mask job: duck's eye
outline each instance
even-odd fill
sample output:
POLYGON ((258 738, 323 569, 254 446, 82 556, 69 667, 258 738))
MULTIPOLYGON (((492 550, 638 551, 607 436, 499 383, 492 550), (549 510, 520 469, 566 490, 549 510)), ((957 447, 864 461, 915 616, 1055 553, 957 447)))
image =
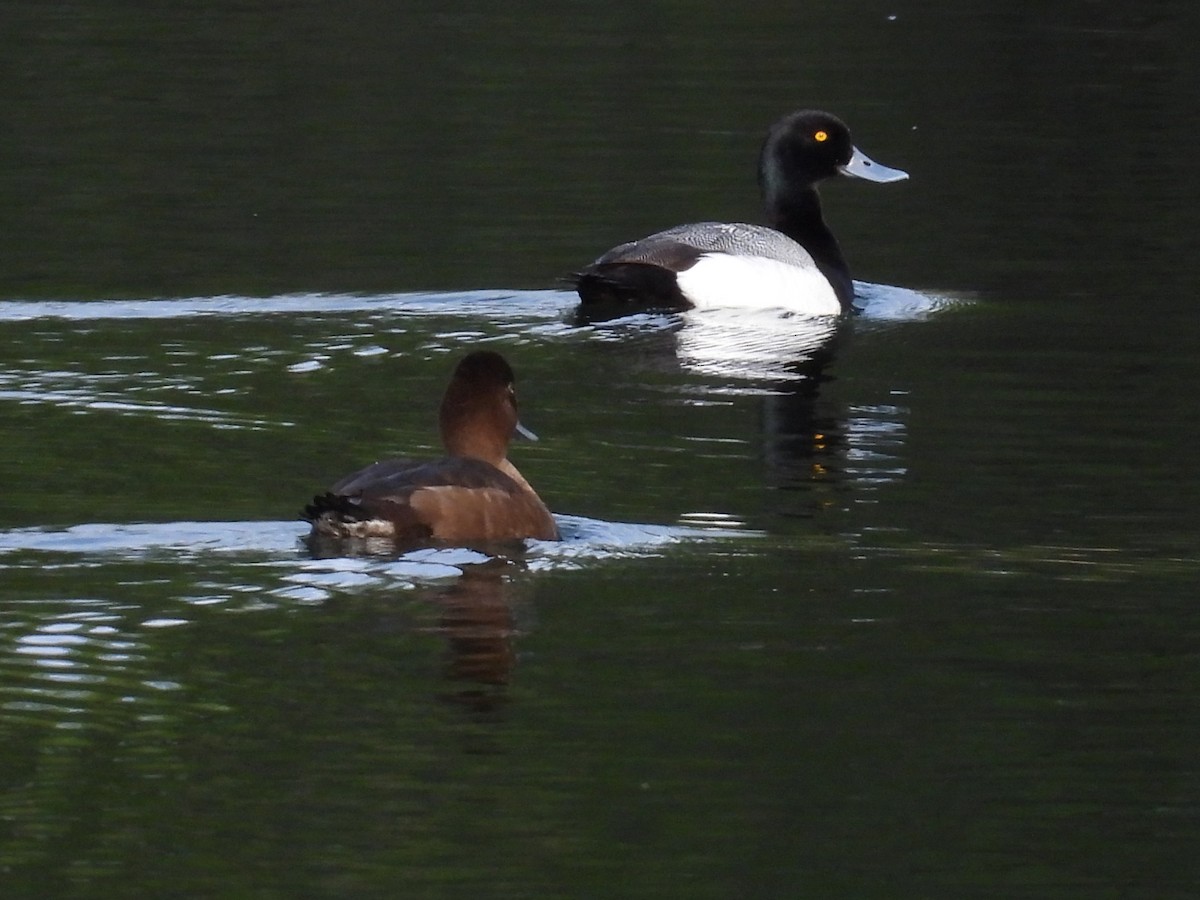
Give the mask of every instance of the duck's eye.
POLYGON ((818 142, 824 142, 828 140, 829 136, 828 132, 821 130, 817 130, 813 135, 813 139, 818 142))

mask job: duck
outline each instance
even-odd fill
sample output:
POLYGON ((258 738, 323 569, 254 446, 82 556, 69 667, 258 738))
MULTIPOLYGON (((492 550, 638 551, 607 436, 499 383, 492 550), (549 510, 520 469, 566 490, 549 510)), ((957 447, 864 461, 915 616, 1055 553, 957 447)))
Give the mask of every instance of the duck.
POLYGON ((300 517, 312 524, 309 539, 388 539, 397 546, 462 545, 531 539, 554 541, 562 538, 554 518, 541 498, 508 458, 509 443, 517 434, 533 441, 538 438, 519 422, 513 369, 501 353, 478 349, 459 360, 441 401, 439 412, 440 436, 446 455, 436 460, 384 459, 342 478, 306 505, 300 517))
POLYGON ((571 277, 581 302, 579 310, 647 307, 674 310, 725 308, 781 309, 797 315, 838 316, 853 311, 854 287, 849 269, 837 240, 823 218, 817 183, 833 177, 851 177, 879 184, 907 180, 908 173, 876 162, 854 145, 848 127, 833 114, 812 109, 796 111, 776 121, 768 130, 759 155, 758 178, 768 225, 708 221, 681 225, 612 248, 571 277))

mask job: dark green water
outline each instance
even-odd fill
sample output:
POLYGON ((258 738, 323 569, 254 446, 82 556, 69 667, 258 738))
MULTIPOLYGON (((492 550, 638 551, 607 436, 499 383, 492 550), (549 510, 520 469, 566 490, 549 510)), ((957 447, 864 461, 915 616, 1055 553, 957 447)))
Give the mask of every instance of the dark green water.
POLYGON ((10 4, 2 8, 0 227, 0 891, 3 897, 480 897, 1193 898, 1200 890, 1200 653, 1195 314, 1198 134, 1180 1, 1137 5, 866 4, 820 8, 655 4, 453 6, 175 4, 157 9, 10 4), (757 219, 753 163, 762 131, 776 115, 809 104, 839 112, 871 156, 912 173, 904 185, 829 184, 822 195, 860 284, 865 309, 818 378, 792 378, 788 363, 813 359, 811 334, 754 321, 648 319, 581 328, 556 279, 620 240, 689 219, 757 219), (496 560, 463 550, 357 560, 311 560, 294 514, 317 488, 382 454, 433 452, 435 403, 456 357, 480 341, 503 350, 519 372, 523 419, 543 437, 513 456, 561 519, 567 540, 496 560))

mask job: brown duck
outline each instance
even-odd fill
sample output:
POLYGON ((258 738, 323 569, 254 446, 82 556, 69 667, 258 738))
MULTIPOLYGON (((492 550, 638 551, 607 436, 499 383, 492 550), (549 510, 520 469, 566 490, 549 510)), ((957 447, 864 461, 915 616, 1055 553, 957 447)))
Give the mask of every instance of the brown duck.
POLYGON ((392 538, 398 545, 453 544, 524 539, 558 540, 561 536, 550 511, 507 457, 508 446, 515 433, 537 440, 519 422, 514 388, 515 374, 503 356, 492 351, 474 351, 459 362, 442 399, 439 416, 441 437, 447 456, 426 462, 403 459, 382 460, 343 478, 305 507, 302 517, 312 524, 312 537, 339 538, 392 538))

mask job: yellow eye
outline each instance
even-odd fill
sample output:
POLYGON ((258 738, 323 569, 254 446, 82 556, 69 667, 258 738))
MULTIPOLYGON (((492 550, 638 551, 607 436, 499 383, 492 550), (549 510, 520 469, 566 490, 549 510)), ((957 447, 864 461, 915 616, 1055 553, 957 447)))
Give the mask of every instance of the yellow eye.
POLYGON ((827 132, 823 130, 820 130, 814 133, 813 138, 818 142, 825 142, 829 136, 827 132))

